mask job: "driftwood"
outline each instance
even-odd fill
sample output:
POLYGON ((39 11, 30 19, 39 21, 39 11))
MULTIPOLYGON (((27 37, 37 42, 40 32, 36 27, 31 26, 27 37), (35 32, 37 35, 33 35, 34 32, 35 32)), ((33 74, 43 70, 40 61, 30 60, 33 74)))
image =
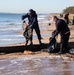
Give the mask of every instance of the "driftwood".
POLYGON ((29 50, 34 52, 35 51, 40 51, 42 49, 46 49, 48 44, 43 44, 39 45, 41 44, 37 44, 35 45, 29 45, 25 46, 25 45, 20 46, 16 46, 4 47, 0 47, 0 52, 10 53, 15 52, 24 52, 25 50, 29 50))

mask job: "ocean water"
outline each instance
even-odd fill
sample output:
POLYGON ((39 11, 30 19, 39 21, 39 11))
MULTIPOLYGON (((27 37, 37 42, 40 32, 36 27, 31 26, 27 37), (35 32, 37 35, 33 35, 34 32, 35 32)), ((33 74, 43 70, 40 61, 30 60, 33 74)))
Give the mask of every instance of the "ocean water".
MULTIPOLYGON (((23 31, 22 28, 22 23, 21 16, 24 14, 16 14, 4 13, 0 13, 0 46, 5 46, 11 44, 15 44, 23 42, 25 42, 25 39, 23 35, 18 33, 21 31, 23 31)), ((39 14, 38 16, 38 20, 39 22, 43 22, 45 18, 47 15, 45 14, 39 14)), ((41 26, 40 29, 45 29, 45 27, 42 28, 41 26)), ((36 34, 34 34, 34 38, 36 38, 36 34)), ((42 36, 48 36, 43 34, 42 34, 42 36)), ((26 20, 27 22, 27 19, 26 20)))

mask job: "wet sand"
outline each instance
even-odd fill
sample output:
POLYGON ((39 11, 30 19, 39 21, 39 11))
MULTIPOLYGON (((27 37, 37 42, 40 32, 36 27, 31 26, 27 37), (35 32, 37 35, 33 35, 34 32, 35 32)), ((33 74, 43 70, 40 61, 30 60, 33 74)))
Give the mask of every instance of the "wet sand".
POLYGON ((70 58, 64 55, 58 55, 50 54, 43 52, 39 52, 34 54, 30 55, 32 54, 28 55, 25 55, 21 53, 16 53, 4 55, 6 56, 9 58, 0 58, 0 75, 74 75, 74 62, 73 58, 70 58), (14 56, 11 56, 12 55, 14 56))

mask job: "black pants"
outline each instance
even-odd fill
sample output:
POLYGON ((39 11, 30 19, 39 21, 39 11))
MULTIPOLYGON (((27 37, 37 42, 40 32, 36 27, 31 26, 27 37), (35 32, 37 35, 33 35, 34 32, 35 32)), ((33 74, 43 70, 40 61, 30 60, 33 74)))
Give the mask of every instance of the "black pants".
POLYGON ((69 39, 70 33, 67 34, 62 37, 61 38, 60 51, 61 52, 68 52, 67 47, 69 39))
MULTIPOLYGON (((39 42, 41 40, 41 36, 39 26, 37 24, 36 26, 32 28, 32 35, 33 33, 33 29, 34 29, 37 35, 39 42)), ((33 34, 31 37, 31 42, 33 38, 33 34)))

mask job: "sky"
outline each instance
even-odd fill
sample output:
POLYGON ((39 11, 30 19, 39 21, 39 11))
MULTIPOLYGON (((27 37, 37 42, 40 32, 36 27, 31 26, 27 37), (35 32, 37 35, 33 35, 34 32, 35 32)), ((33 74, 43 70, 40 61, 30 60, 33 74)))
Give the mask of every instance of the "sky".
POLYGON ((64 9, 67 7, 72 6, 74 6, 74 0, 0 0, 0 12, 9 13, 24 13, 28 12, 29 9, 33 9, 38 13, 61 13, 63 10, 64 9))

